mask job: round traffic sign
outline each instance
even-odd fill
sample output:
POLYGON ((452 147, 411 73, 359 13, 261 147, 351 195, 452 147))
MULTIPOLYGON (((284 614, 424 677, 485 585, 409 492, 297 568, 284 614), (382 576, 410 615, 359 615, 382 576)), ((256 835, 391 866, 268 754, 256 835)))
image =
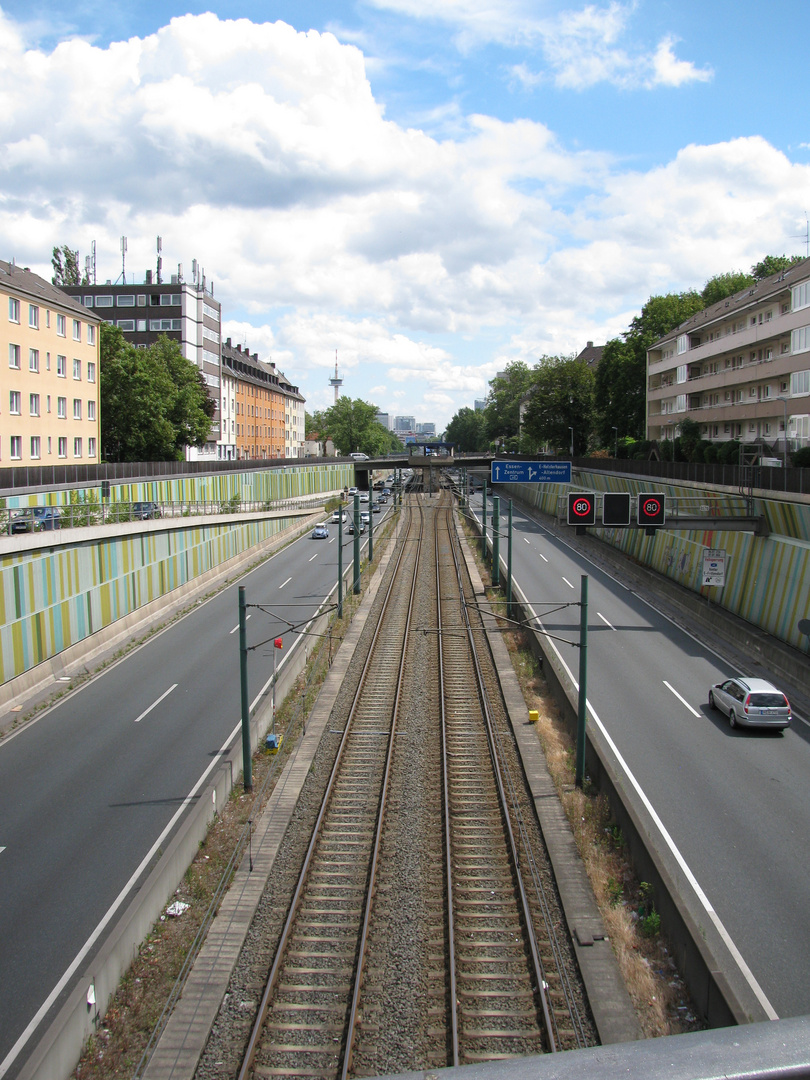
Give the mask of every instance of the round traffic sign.
POLYGON ((572 504, 572 512, 578 517, 587 517, 592 513, 593 505, 592 501, 588 498, 584 497, 577 497, 572 504))
POLYGON ((643 514, 648 517, 654 517, 660 514, 662 509, 660 500, 653 498, 649 498, 644 501, 642 508, 643 514))

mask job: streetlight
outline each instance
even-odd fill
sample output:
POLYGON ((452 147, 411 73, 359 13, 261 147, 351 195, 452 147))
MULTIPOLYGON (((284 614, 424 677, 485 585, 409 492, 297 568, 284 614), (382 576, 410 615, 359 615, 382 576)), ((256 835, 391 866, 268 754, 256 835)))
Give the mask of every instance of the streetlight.
POLYGON ((618 454, 617 455, 618 435, 618 430, 617 426, 613 425, 612 428, 615 434, 614 439, 614 458, 617 458, 618 454))
POLYGON ((783 487, 786 491, 787 448, 787 401, 788 399, 783 396, 777 396, 776 400, 781 401, 783 405, 784 417, 784 434, 783 457, 783 487))
POLYGON ((570 438, 570 455, 573 459, 574 451, 574 430, 572 426, 569 426, 570 438))

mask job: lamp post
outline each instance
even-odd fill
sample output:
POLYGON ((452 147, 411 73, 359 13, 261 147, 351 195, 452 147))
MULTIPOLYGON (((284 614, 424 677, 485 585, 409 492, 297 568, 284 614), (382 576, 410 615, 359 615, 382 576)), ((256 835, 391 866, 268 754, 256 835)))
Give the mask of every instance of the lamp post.
POLYGON ((614 458, 617 458, 618 454, 617 455, 618 439, 618 429, 616 425, 612 425, 612 429, 614 432, 614 458))
POLYGON ((783 456, 783 489, 786 490, 787 451, 787 398, 781 395, 776 398, 782 402, 784 414, 784 433, 783 456))
POLYGON ((573 459, 574 453, 574 430, 572 426, 569 426, 570 438, 570 455, 573 459))

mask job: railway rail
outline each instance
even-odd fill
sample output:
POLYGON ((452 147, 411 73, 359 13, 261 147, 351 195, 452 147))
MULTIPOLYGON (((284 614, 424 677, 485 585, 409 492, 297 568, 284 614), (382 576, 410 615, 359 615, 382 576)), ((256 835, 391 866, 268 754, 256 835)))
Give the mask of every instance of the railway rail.
POLYGON ((470 600, 470 587, 454 533, 452 499, 441 495, 411 495, 403 509, 405 520, 368 648, 344 717, 332 716, 340 740, 242 1061, 239 1076, 345 1078, 418 1068, 434 1068, 585 1046, 597 1042, 534 814, 498 690, 497 675, 470 600))

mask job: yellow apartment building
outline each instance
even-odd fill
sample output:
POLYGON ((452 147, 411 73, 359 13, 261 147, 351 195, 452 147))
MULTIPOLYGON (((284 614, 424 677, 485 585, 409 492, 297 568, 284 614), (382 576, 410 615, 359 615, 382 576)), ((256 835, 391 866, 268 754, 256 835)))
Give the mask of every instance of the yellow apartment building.
POLYGON ((44 279, 27 269, 0 260, 0 376, 0 464, 7 467, 98 463, 100 447, 100 318, 44 279))

